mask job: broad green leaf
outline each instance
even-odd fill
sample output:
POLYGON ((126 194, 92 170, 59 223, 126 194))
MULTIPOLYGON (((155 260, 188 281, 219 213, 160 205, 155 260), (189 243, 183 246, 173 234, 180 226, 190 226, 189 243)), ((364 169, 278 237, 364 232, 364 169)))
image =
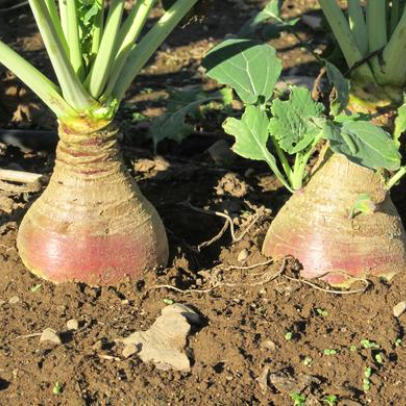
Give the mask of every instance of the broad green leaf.
POLYGON ((398 170, 402 161, 395 142, 389 133, 378 127, 368 122, 356 121, 350 121, 344 123, 341 130, 337 127, 331 131, 324 133, 330 142, 331 149, 335 152, 344 154, 350 160, 362 166, 372 169, 384 168, 388 170, 398 170))
POLYGON ((394 139, 398 146, 400 145, 400 144, 399 140, 401 135, 406 131, 406 102, 400 107, 399 107, 397 116, 395 122, 394 139))
POLYGON ((342 112, 346 107, 348 103, 349 99, 350 87, 349 81, 345 78, 336 66, 325 60, 325 65, 328 78, 331 83, 334 87, 336 91, 335 98, 331 102, 330 107, 332 115, 336 116, 342 112))
POLYGON ((282 71, 282 63, 276 55, 275 49, 269 45, 245 39, 229 39, 217 46, 209 52, 203 62, 203 66, 207 69, 207 75, 211 78, 216 80, 220 83, 232 87, 244 103, 249 105, 259 103, 263 104, 272 97, 276 83, 282 71))
POLYGON ((240 120, 230 117, 223 123, 223 127, 226 133, 235 137, 236 141, 233 147, 234 151, 241 156, 249 159, 258 160, 268 160, 270 154, 267 148, 267 142, 269 138, 268 127, 269 120, 265 112, 254 106, 248 106, 240 120))
POLYGON ((235 137, 236 141, 232 149, 239 155, 245 158, 262 161, 266 162, 274 173, 288 190, 293 191, 278 168, 275 157, 271 154, 267 148, 267 143, 269 139, 269 134, 268 130, 269 120, 266 112, 255 106, 247 106, 241 120, 230 117, 222 124, 225 132, 235 137))
POLYGON ((320 128, 314 124, 311 119, 320 117, 324 109, 322 104, 312 100, 310 92, 307 89, 298 87, 292 87, 290 97, 288 101, 282 101, 278 99, 274 100, 271 110, 273 116, 270 121, 269 126, 269 130, 271 134, 277 141, 279 146, 285 151, 290 154, 294 154, 308 147, 314 139, 320 133, 320 128))

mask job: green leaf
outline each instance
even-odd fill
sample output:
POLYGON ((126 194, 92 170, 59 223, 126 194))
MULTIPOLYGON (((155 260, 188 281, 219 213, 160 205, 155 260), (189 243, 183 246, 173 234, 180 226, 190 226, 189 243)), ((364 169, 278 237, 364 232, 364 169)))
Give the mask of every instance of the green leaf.
POLYGON ((176 111, 175 113, 169 112, 164 114, 155 120, 153 122, 149 130, 151 136, 154 144, 155 150, 158 144, 158 143, 165 139, 171 139, 180 143, 192 133, 194 132, 194 127, 186 122, 187 115, 193 115, 197 110, 201 104, 209 100, 200 100, 190 103, 176 111))
POLYGON ((279 21, 281 17, 281 10, 284 0, 271 0, 262 10, 253 17, 243 26, 238 35, 240 37, 245 37, 254 34, 258 27, 266 21, 271 19, 275 19, 279 21))
POLYGON ((400 145, 400 144, 399 140, 401 135, 406 131, 406 102, 401 106, 400 106, 397 112, 397 116, 395 122, 394 139, 398 146, 400 145))
POLYGON ((267 148, 267 142, 269 138, 268 128, 269 120, 265 112, 254 106, 247 106, 247 107, 241 119, 229 118, 223 123, 223 127, 226 133, 230 134, 236 138, 236 142, 233 147, 233 150, 242 157, 254 160, 268 161, 270 159, 276 162, 274 157, 270 153, 267 148))
POLYGON ((368 122, 358 121, 348 121, 343 124, 341 130, 337 127, 330 126, 330 131, 325 132, 325 136, 330 142, 330 147, 334 152, 342 154, 355 163, 368 168, 373 169, 384 168, 388 170, 395 170, 399 169, 401 162, 401 156, 398 150, 395 142, 388 133, 381 128, 374 125, 368 122))
POLYGON ((211 78, 216 80, 220 83, 232 87, 237 93, 243 102, 247 104, 264 103, 272 97, 276 83, 282 71, 282 64, 280 60, 276 55, 275 49, 269 45, 245 39, 230 39, 223 42, 210 51, 203 62, 203 66, 207 69, 207 75, 211 78))
POLYGON ((318 118, 324 110, 323 105, 312 100, 310 92, 307 89, 298 87, 291 87, 290 99, 286 101, 282 101, 277 99, 273 102, 271 110, 273 117, 270 121, 269 126, 269 130, 271 134, 277 141, 279 146, 285 151, 290 154, 294 154, 308 147, 320 132, 320 128, 314 124, 311 118, 318 118))
POLYGON ((334 87, 336 91, 335 98, 331 100, 330 109, 333 116, 337 116, 339 114, 345 109, 347 105, 349 100, 350 86, 349 81, 345 78, 337 67, 329 62, 325 60, 325 65, 328 78, 331 83, 334 87))
POLYGON ((229 92, 218 92, 210 94, 206 93, 199 87, 191 87, 184 90, 171 90, 168 106, 168 111, 153 121, 149 130, 149 132, 154 144, 156 150, 158 143, 165 139, 172 139, 180 143, 191 134, 194 132, 194 127, 186 122, 188 116, 196 116, 200 106, 205 103, 215 100, 219 100, 226 104, 230 96, 229 92))

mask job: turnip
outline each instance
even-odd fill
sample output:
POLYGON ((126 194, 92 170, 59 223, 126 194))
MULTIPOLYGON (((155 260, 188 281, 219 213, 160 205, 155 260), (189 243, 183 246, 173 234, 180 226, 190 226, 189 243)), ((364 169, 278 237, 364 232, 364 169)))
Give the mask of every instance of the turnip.
POLYGON ((8 46, 0 41, 0 62, 12 71, 43 100, 58 118, 60 141, 58 145, 54 172, 45 191, 26 213, 19 230, 17 244, 20 255, 26 267, 38 276, 56 282, 77 281, 93 284, 114 284, 126 278, 138 278, 143 272, 166 264, 168 256, 167 238, 163 224, 157 212, 143 196, 124 166, 117 142, 120 129, 114 118, 123 96, 133 80, 172 30, 190 10, 198 0, 177 0, 139 41, 140 33, 156 0, 137 0, 126 20, 122 23, 125 0, 111 0, 105 19, 103 0, 59 0, 59 8, 54 0, 29 0, 30 5, 55 72, 59 85, 52 82, 8 46))
POLYGON ((320 4, 332 28, 349 66, 349 80, 334 66, 326 61, 325 69, 336 90, 328 113, 320 103, 313 102, 309 90, 291 87, 288 100, 281 100, 273 96, 274 86, 281 72, 281 64, 271 46, 245 39, 228 39, 209 52, 204 63, 208 76, 234 89, 246 107, 241 119, 228 118, 223 125, 226 132, 235 137, 234 151, 244 157, 267 162, 273 172, 293 195, 273 220, 262 247, 263 253, 276 259, 286 256, 295 256, 302 265, 301 276, 311 278, 322 278, 333 284, 347 286, 358 279, 370 276, 384 277, 389 279, 406 268, 406 235, 398 214, 390 198, 389 191, 406 172, 401 163, 399 136, 406 128, 406 107, 400 106, 392 136, 385 130, 391 128, 390 119, 403 101, 402 93, 406 80, 406 67, 401 58, 406 46, 406 11, 403 3, 394 1, 390 4, 379 0, 366 1, 366 19, 360 0, 349 1, 349 20, 334 0, 319 0, 320 4), (307 165, 318 144, 324 144, 317 166, 310 173, 307 165))

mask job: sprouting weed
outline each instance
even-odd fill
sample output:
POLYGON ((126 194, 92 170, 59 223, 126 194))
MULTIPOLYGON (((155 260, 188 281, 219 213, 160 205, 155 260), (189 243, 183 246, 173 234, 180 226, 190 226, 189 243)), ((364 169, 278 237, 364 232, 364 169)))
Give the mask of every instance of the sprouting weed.
POLYGON ((30 287, 30 291, 33 293, 37 293, 36 292, 41 289, 42 285, 41 283, 34 285, 31 289, 30 287))
POLYGON ((372 368, 370 367, 365 367, 364 372, 363 384, 363 388, 364 392, 368 392, 370 390, 371 386, 371 382, 370 378, 372 374, 372 368))
POLYGON ((175 303, 174 300, 166 298, 165 298, 162 300, 165 304, 170 305, 171 305, 175 303))
POLYGON ((289 332, 286 332, 285 337, 286 340, 290 341, 293 337, 293 333, 291 331, 287 331, 289 332))
POLYGON ((323 403, 325 403, 330 406, 335 406, 338 400, 337 396, 333 395, 330 395, 323 399, 323 403))
POLYGON ((325 354, 323 355, 328 355, 328 356, 332 355, 336 355, 338 352, 337 350, 333 349, 325 349, 323 353, 325 354))
POLYGON ((397 340, 396 338, 395 345, 397 347, 401 346, 402 342, 402 339, 398 338, 397 340))
POLYGON ((303 361, 303 365, 308 366, 310 366, 313 361, 313 359, 311 357, 307 356, 306 356, 303 361))
POLYGON ((367 339, 363 339, 361 342, 361 345, 366 349, 378 349, 381 347, 376 343, 367 339))
POLYGON ((324 309, 320 308, 316 308, 316 311, 319 316, 326 317, 328 316, 328 312, 324 309))
POLYGON ((54 386, 53 385, 52 391, 54 395, 59 395, 62 391, 62 387, 61 383, 57 381, 54 386))
POLYGON ((352 352, 356 352, 358 350, 357 346, 353 345, 350 346, 350 351, 352 352))
POLYGON ((305 396, 298 394, 300 393, 293 392, 289 394, 291 398, 294 402, 293 406, 305 406, 306 398, 305 396))
POLYGON ((379 364, 383 364, 383 358, 381 353, 377 353, 374 358, 375 358, 376 362, 379 364))

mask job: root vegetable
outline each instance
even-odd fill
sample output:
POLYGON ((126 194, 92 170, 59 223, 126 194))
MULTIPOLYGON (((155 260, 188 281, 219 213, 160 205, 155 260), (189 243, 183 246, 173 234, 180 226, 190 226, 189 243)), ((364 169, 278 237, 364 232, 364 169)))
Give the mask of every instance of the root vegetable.
POLYGON ((39 276, 56 282, 79 281, 91 284, 115 284, 126 277, 135 278, 140 277, 145 270, 151 270, 166 264, 168 256, 168 248, 165 230, 161 220, 154 208, 145 198, 123 164, 117 145, 118 128, 111 124, 107 127, 87 133, 82 130, 72 133, 72 129, 60 126, 60 139, 54 172, 48 186, 42 195, 29 210, 24 218, 19 230, 17 245, 22 259, 27 268, 39 276))
POLYGON ((384 277, 389 279, 406 268, 406 235, 400 218, 391 200, 389 193, 385 190, 380 176, 371 170, 352 163, 342 155, 333 154, 314 175, 304 189, 296 192, 284 206, 272 222, 263 245, 263 254, 277 258, 291 255, 299 260, 303 267, 301 275, 307 278, 316 278, 320 277, 333 284, 349 284, 354 281, 345 277, 343 273, 353 277, 364 278, 370 276, 384 277), (371 213, 358 213, 351 218, 349 214, 351 207, 361 193, 369 194, 377 209, 371 213))

